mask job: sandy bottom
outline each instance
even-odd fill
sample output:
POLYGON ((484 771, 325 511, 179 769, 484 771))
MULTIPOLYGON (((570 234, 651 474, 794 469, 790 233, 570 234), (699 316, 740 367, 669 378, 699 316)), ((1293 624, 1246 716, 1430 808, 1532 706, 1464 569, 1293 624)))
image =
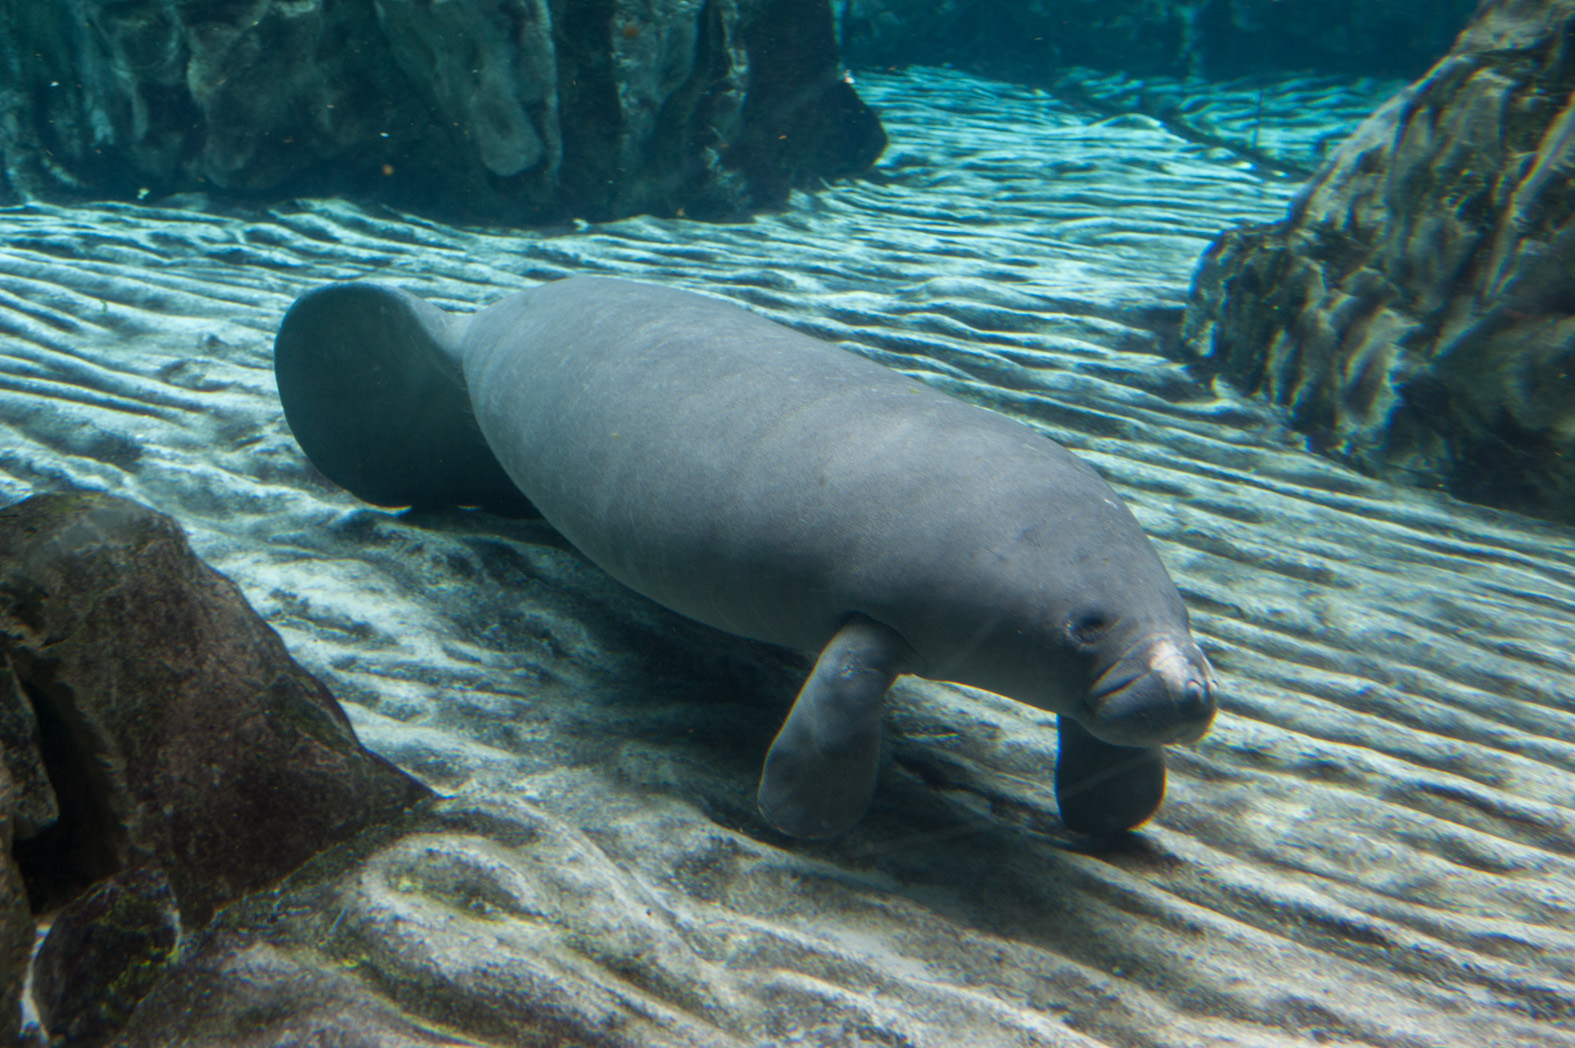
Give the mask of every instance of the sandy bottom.
MULTIPOLYGON (((879 180, 835 186, 745 225, 642 218, 553 234, 462 229, 337 201, 303 200, 252 214, 186 206, 27 206, 0 210, 0 500, 71 486, 118 492, 172 514, 344 703, 366 742, 440 790, 524 798, 593 845, 640 898, 655 899, 682 941, 729 970, 733 994, 769 994, 786 1026, 738 1035, 747 1044, 1575 1046, 1575 532, 1361 477, 1310 453, 1270 409, 1200 385, 1157 353, 1179 320, 1194 260, 1219 229, 1282 214, 1296 187, 1218 143, 1243 140, 1302 164, 1381 94, 1381 85, 1302 81, 1192 89, 1184 111, 1202 133, 1183 138, 1149 115, 1097 113, 1041 93, 934 69, 859 77, 892 135, 879 180), (828 844, 797 844, 770 833, 752 809, 757 766, 805 667, 802 658, 692 625, 623 591, 542 525, 462 512, 395 515, 362 507, 311 470, 283 424, 271 372, 271 335, 293 297, 323 282, 375 277, 465 311, 522 286, 575 273, 613 274, 712 292, 1028 422, 1087 457, 1130 502, 1189 601, 1198 635, 1226 683, 1222 715, 1205 741, 1173 753, 1170 798, 1157 820, 1127 842, 1096 848, 1060 829, 1049 784, 1055 731, 1049 717, 992 696, 919 681, 898 684, 887 715, 888 759, 872 813, 851 835, 828 844)), ((1090 77, 1084 87, 1117 106, 1128 87, 1090 77)))

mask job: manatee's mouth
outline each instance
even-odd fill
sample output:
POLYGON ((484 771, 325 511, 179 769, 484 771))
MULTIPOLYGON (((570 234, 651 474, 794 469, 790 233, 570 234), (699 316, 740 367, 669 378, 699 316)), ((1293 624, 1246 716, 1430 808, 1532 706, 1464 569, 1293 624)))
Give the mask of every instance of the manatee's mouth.
POLYGON ((1112 745, 1146 747, 1196 741, 1206 733, 1216 712, 1216 681, 1208 660, 1189 637, 1146 638, 1101 673, 1090 690, 1085 716, 1078 719, 1092 735, 1112 745))

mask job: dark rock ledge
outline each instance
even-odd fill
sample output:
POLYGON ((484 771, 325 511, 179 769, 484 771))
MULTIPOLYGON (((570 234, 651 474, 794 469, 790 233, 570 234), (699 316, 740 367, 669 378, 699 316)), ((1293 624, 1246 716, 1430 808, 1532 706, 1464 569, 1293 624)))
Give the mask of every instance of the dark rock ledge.
POLYGON ((55 912, 35 966, 34 1000, 57 1044, 105 1044, 172 960, 181 939, 200 930, 218 909, 277 880, 331 843, 342 841, 429 795, 427 788, 361 746, 333 696, 288 655, 277 635, 253 612, 234 584, 196 559, 174 520, 127 500, 100 494, 39 495, 0 511, 0 813, 8 847, 0 858, 0 1042, 17 1035, 19 997, 38 914, 55 912))
POLYGON ((734 218, 750 206, 781 203, 789 189, 860 172, 873 163, 886 143, 879 120, 843 78, 827 0, 684 0, 659 6, 630 0, 376 0, 265 0, 241 4, 194 4, 170 0, 130 0, 118 3, 0 5, 0 203, 35 197, 144 198, 199 191, 252 199, 341 194, 453 218, 509 222, 610 219, 642 212, 734 218))
POLYGON ((1279 222, 1236 228, 1213 243, 1197 275, 1183 333, 1183 353, 1208 371, 1287 406, 1316 447, 1391 479, 1444 487, 1464 499, 1575 521, 1575 239, 1575 0, 1489 0, 1449 54, 1426 77, 1376 113, 1337 151, 1279 222))

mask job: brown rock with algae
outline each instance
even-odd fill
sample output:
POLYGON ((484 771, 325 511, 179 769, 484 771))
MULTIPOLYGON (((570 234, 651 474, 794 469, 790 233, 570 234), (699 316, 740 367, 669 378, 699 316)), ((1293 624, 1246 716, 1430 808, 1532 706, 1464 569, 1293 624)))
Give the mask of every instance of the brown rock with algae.
MULTIPOLYGON (((173 520, 128 500, 97 494, 41 495, 0 510, 0 688, 7 782, 20 781, 25 789, 7 792, 7 822, 18 826, 16 896, 38 913, 65 904, 39 957, 39 1002, 45 1017, 90 1044, 109 1035, 154 980, 180 931, 198 930, 218 908, 277 879, 323 849, 429 795, 425 787, 363 748, 330 693, 287 655, 277 635, 252 611, 233 584, 196 559, 173 520)), ((31 921, 26 921, 21 941, 31 943, 31 921)))

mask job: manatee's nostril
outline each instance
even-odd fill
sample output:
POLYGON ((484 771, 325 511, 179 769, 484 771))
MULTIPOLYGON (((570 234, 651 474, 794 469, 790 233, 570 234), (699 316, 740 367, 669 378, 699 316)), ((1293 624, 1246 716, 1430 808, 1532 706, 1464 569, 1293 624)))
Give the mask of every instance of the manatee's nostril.
POLYGON ((1206 685, 1200 681, 1192 680, 1186 683, 1177 706, 1178 712, 1182 718, 1189 720, 1200 718, 1206 715, 1209 707, 1209 691, 1206 685))

